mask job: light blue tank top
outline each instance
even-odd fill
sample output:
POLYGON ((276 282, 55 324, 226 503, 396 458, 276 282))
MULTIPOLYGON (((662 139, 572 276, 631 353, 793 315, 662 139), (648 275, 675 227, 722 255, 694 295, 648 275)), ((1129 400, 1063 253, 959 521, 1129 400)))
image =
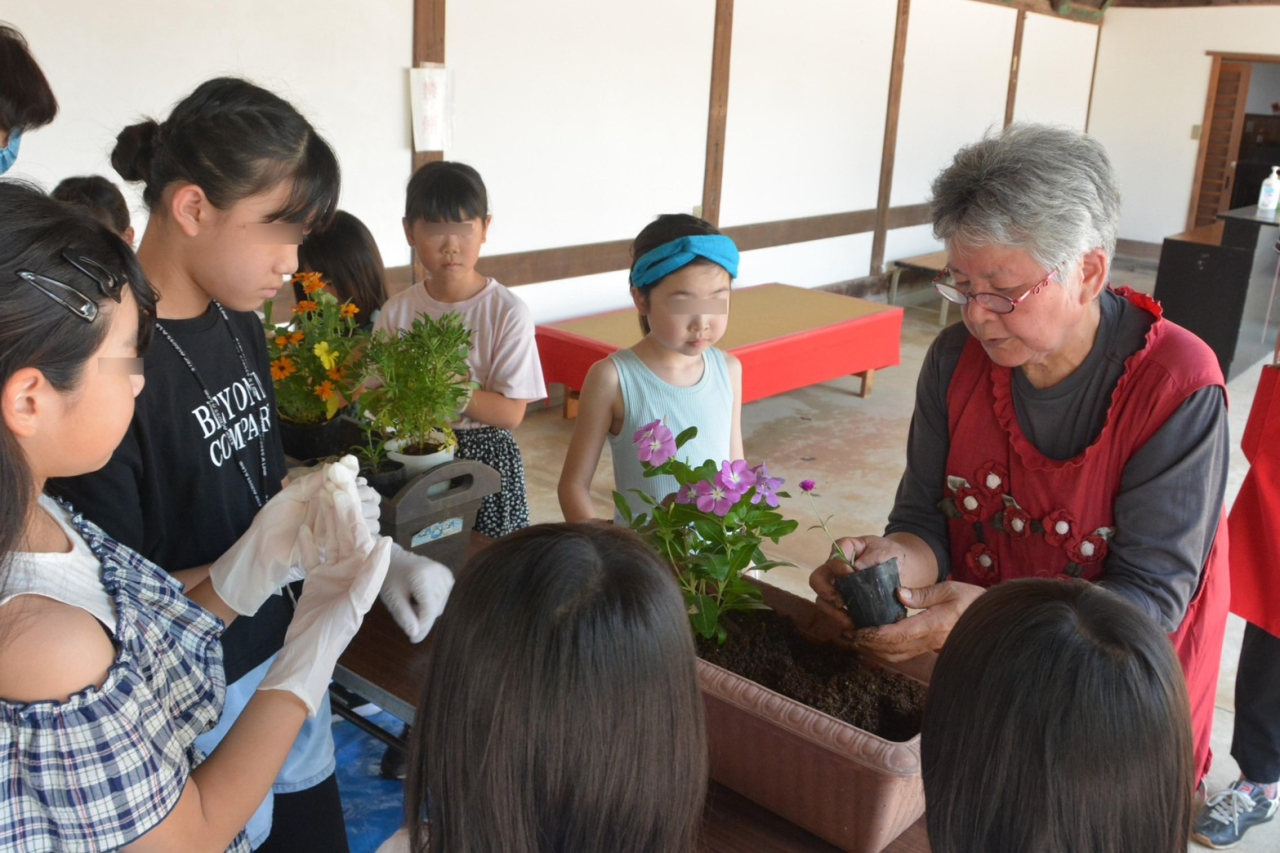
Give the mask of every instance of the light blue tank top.
MULTIPOLYGON (((667 475, 645 478, 633 442, 634 433, 647 423, 661 418, 676 436, 687 427, 696 426, 699 434, 684 445, 678 456, 695 467, 710 458, 718 463, 730 457, 733 408, 733 391, 724 356, 720 350, 711 347, 703 356, 704 368, 701 379, 692 386, 680 387, 669 384, 653 373, 634 352, 626 348, 610 355, 618 374, 625 414, 620 434, 609 436, 616 490, 626 497, 633 514, 648 513, 648 506, 630 490, 637 489, 659 501, 679 489, 675 478, 667 475)), ((615 523, 625 523, 615 507, 615 523)))

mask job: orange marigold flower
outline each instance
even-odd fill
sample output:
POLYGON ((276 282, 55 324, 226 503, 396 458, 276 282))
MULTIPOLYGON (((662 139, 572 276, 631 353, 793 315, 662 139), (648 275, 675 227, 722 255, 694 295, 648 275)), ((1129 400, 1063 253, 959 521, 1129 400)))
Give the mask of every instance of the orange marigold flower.
POLYGON ((307 295, 311 295, 323 290, 326 285, 320 273, 315 272, 299 273, 295 277, 302 284, 304 291, 307 295))
POLYGON ((298 302, 295 308, 295 313, 300 314, 316 310, 318 307, 318 302, 311 300, 303 300, 298 302))
POLYGON ((334 394, 335 389, 333 383, 326 380, 317 387, 314 392, 321 400, 329 400, 334 394))
POLYGON ((291 360, 286 357, 282 357, 271 362, 271 371, 273 380, 278 381, 282 380, 295 373, 297 369, 295 364, 291 360))
POLYGON ((342 371, 336 366, 328 370, 327 374, 329 378, 335 381, 340 381, 342 378, 342 371))
POLYGON ((289 336, 289 342, 294 345, 299 344, 305 339, 305 333, 300 331, 296 331, 289 336))
POLYGON ((290 342, 286 336, 279 336, 275 338, 275 344, 280 347, 286 346, 290 342))
POLYGON ((341 317, 345 319, 354 317, 359 312, 359 308, 355 305, 351 303, 347 303, 342 306, 341 313, 341 317))

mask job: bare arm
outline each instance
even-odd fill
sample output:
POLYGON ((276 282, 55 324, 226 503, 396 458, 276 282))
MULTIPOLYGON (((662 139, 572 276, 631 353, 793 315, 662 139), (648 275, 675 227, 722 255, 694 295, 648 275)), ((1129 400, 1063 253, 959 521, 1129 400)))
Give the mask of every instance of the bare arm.
POLYGON ((743 376, 741 362, 734 356, 728 353, 724 353, 725 362, 728 370, 733 391, 733 409, 731 425, 731 440, 730 459, 744 459, 745 455, 743 445, 741 423, 742 397, 742 380, 743 376))
POLYGON ((165 819, 126 849, 142 853, 176 850, 221 852, 227 848, 262 802, 279 772, 307 715, 306 705, 292 693, 278 690, 260 690, 253 697, 228 734, 204 763, 195 769, 176 806, 165 819))
POLYGON ((521 424, 526 412, 528 401, 510 399, 499 393, 481 390, 475 390, 470 402, 462 414, 476 421, 499 428, 513 430, 521 424))
POLYGON ((590 495, 590 487, 600 459, 601 451, 614 420, 615 401, 621 408, 620 387, 617 372, 612 362, 607 357, 593 365, 588 371, 580 397, 578 414, 557 490, 560 505, 566 520, 572 522, 591 520, 599 517, 590 495))

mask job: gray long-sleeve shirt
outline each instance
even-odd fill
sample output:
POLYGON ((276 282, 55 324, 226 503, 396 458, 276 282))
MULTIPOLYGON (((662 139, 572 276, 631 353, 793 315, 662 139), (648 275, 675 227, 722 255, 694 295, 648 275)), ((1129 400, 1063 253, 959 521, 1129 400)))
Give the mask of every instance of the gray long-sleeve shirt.
MULTIPOLYGON (((1209 386, 1190 395, 1150 440, 1127 461, 1114 507, 1117 534, 1110 543, 1101 584, 1124 596, 1172 633, 1180 624, 1195 593, 1221 517, 1228 470, 1229 442, 1225 396, 1221 387, 1209 386)), ((1030 442, 1043 454, 1054 459, 1069 459, 1082 453, 1101 433, 1115 387, 1124 371, 1125 360, 1142 347, 1153 317, 1109 290, 1102 293, 1100 326, 1092 349, 1076 372, 1051 388, 1036 389, 1020 371, 1015 371, 1012 392, 1019 425, 1030 442)), ((951 574, 947 521, 940 511, 949 446, 946 392, 970 333, 960 323, 943 331, 929 349, 918 381, 916 404, 909 432, 906 465, 886 531, 912 533, 927 542, 937 556, 940 580, 951 574)))

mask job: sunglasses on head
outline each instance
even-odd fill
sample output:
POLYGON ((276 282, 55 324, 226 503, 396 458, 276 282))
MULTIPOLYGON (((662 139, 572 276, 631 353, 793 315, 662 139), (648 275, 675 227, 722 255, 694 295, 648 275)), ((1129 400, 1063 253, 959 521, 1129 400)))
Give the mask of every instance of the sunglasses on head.
MULTIPOLYGON (((99 315, 99 307, 96 301, 71 285, 43 274, 20 268, 15 275, 66 308, 86 322, 92 323, 99 315)), ((99 263, 82 255, 75 257, 63 251, 62 258, 95 283, 101 294, 117 303, 121 302, 121 294, 126 281, 122 279, 117 280, 116 276, 99 263)))

